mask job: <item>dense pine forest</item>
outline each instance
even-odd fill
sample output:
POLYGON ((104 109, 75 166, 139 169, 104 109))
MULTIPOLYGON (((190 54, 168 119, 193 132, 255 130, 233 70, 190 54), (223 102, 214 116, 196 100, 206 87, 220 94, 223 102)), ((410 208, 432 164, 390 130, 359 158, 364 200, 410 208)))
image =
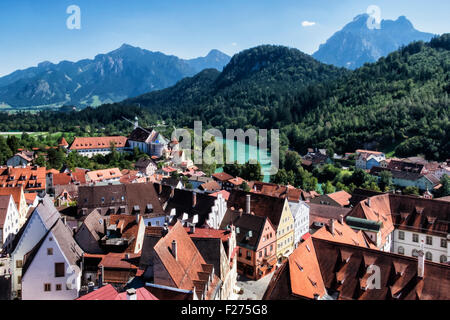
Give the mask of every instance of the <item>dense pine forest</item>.
POLYGON ((372 64, 367 64, 353 72, 321 63, 295 49, 278 46, 262 46, 247 50, 235 55, 221 73, 212 69, 205 70, 193 77, 183 79, 174 86, 167 89, 146 94, 120 103, 104 105, 97 108, 87 108, 78 112, 58 112, 42 111, 35 114, 28 113, 0 114, 0 131, 30 131, 73 132, 77 134, 127 134, 133 127, 121 117, 133 118, 138 116, 142 125, 152 125, 159 120, 164 120, 168 126, 192 127, 194 120, 202 120, 203 124, 221 129, 230 128, 280 128, 283 147, 303 153, 309 146, 320 147, 339 153, 349 152, 368 144, 385 151, 394 151, 397 156, 425 155, 428 159, 443 160, 450 158, 450 123, 449 119, 450 69, 450 34, 444 34, 428 43, 416 42, 400 49, 372 64))

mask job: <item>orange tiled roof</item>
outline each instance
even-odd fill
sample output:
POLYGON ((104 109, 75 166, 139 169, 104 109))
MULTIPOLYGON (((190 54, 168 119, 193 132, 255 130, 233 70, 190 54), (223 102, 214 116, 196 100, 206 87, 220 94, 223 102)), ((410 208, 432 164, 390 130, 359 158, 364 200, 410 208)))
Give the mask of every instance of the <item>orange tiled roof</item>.
POLYGON ((86 173, 86 174, 92 182, 97 182, 105 180, 107 180, 115 178, 119 178, 123 177, 121 171, 117 168, 110 168, 112 169, 107 169, 92 171, 86 173))
POLYGON ((20 168, 4 167, 0 167, 0 187, 24 187, 24 190, 29 191, 34 191, 45 190, 46 186, 46 167, 32 167, 20 168))
POLYGON ((20 187, 16 187, 10 188, 2 187, 4 188, 0 188, 0 196, 5 195, 12 195, 13 197, 13 199, 18 209, 20 210, 20 201, 22 190, 22 188, 20 187))
POLYGON ((342 224, 337 221, 334 221, 334 235, 331 231, 330 225, 323 227, 314 233, 311 237, 315 238, 337 242, 342 243, 353 245, 360 246, 368 248, 377 249, 377 247, 365 237, 362 231, 355 232, 352 228, 345 223, 342 224))
POLYGON ((239 177, 235 177, 237 178, 234 178, 227 181, 233 184, 233 185, 238 186, 242 185, 242 184, 247 181, 239 177))
MULTIPOLYGON (((195 286, 197 290, 202 287, 202 283, 204 283, 203 275, 212 273, 213 266, 207 264, 183 227, 178 221, 174 227, 170 229, 169 233, 158 241, 154 248, 156 254, 177 288, 187 290, 192 290, 195 286), (171 251, 172 241, 175 240, 177 244, 177 259, 172 255, 171 251)), ((158 276, 155 272, 155 284, 159 284, 158 276)), ((214 290, 214 286, 210 286, 210 290, 214 290)), ((213 276, 216 280, 217 276, 213 276)))
POLYGON ((224 199, 227 200, 229 199, 230 194, 231 193, 225 190, 221 190, 221 191, 209 194, 209 196, 215 197, 217 198, 219 193, 220 194, 221 194, 224 199))
POLYGON ((128 138, 121 136, 111 136, 109 137, 76 137, 69 149, 72 150, 101 149, 110 148, 112 142, 115 144, 116 148, 121 148, 125 147, 128 138))
POLYGON ((325 286, 320 271, 314 246, 311 237, 299 245, 297 249, 289 256, 288 261, 289 270, 291 282, 291 289, 293 294, 309 298, 314 300, 314 294, 318 294, 321 298, 326 292, 325 286))
POLYGON ((26 193, 24 194, 27 204, 30 205, 36 200, 37 194, 38 193, 26 193))
POLYGON ((340 205, 344 207, 350 205, 350 201, 349 201, 352 196, 352 195, 343 190, 341 191, 336 192, 326 195, 335 201, 340 205))

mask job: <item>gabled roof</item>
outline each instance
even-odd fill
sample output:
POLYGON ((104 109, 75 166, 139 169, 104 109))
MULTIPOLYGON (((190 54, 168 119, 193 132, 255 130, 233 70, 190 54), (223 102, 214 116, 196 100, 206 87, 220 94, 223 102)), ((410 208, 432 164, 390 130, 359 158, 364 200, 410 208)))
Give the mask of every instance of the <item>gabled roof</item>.
POLYGON ((336 192, 326 195, 343 207, 350 205, 350 201, 351 195, 345 191, 340 191, 336 192))
POLYGON ((289 202, 297 202, 301 200, 303 190, 294 187, 289 185, 288 186, 284 186, 271 183, 262 182, 258 181, 250 181, 248 184, 250 188, 252 193, 259 193, 274 197, 285 198, 287 197, 289 202))
POLYGON ((216 191, 221 189, 220 185, 215 181, 212 181, 205 183, 201 185, 200 186, 199 188, 206 191, 216 191))
MULTIPOLYGON (((207 264, 191 239, 180 223, 178 222, 169 232, 169 233, 158 241, 154 248, 156 255, 159 259, 174 283, 176 288, 187 290, 192 290, 195 286, 198 290, 201 286, 200 284, 206 281, 203 275, 211 275, 213 266, 207 264), (177 260, 171 251, 173 241, 176 241, 177 247, 177 260)), ((155 272, 155 284, 159 284, 158 276, 155 272)))
POLYGON ((443 201, 391 194, 385 194, 377 196, 371 197, 361 202, 353 208, 349 215, 354 217, 367 219, 378 222, 382 222, 382 234, 384 238, 395 228, 447 237, 449 231, 450 211, 450 203, 443 201))
POLYGON ((219 181, 224 182, 234 178, 234 177, 224 172, 220 172, 222 173, 215 173, 211 176, 215 179, 219 181))
POLYGON ((156 133, 152 128, 148 128, 144 129, 139 127, 135 129, 134 129, 129 136, 128 139, 132 141, 142 142, 146 142, 147 140, 151 135, 155 135, 156 133))
POLYGON ((22 272, 22 275, 24 275, 31 265, 34 258, 39 251, 43 243, 47 237, 51 234, 57 242, 59 247, 67 260, 68 264, 72 266, 76 266, 80 260, 83 254, 83 250, 79 247, 74 238, 72 231, 68 226, 63 223, 61 219, 57 219, 57 220, 54 224, 46 234, 30 252, 26 254, 26 256, 22 272))
POLYGON ((266 217, 270 219, 271 223, 276 227, 280 223, 280 219, 282 215, 284 206, 286 199, 268 196, 267 195, 251 193, 252 192, 246 192, 239 190, 232 190, 229 199, 227 203, 228 208, 234 207, 236 209, 244 209, 245 213, 246 203, 246 196, 250 194, 250 212, 254 212, 256 216, 266 217))
POLYGON ((269 284, 262 300, 269 300, 288 299, 292 296, 302 298, 314 299, 316 295, 323 297, 326 293, 326 289, 322 277, 317 259, 316 252, 311 238, 309 238, 299 245, 289 257, 275 273, 269 284))
POLYGON ((308 203, 310 210, 310 226, 315 222, 323 223, 327 223, 331 219, 339 220, 341 215, 345 218, 351 210, 350 208, 345 208, 334 206, 320 204, 312 203, 308 203))
POLYGON ((332 241, 342 243, 354 245, 368 248, 377 249, 375 245, 367 239, 362 231, 355 231, 348 225, 344 222, 343 224, 337 221, 333 222, 334 233, 332 233, 330 222, 325 226, 324 226, 314 233, 312 236, 314 238, 332 241))
POLYGON ((156 166, 156 163, 150 158, 140 158, 135 164, 135 168, 139 170, 144 169, 145 169, 150 165, 156 166))
POLYGON ((110 169, 105 169, 87 172, 86 174, 90 181, 93 182, 97 182, 105 180, 114 179, 119 179, 123 176, 119 168, 112 168, 110 169))
POLYGON ((195 192, 196 201, 194 206, 193 200, 194 196, 194 191, 189 190, 175 189, 173 197, 168 199, 167 205, 165 211, 167 215, 171 214, 173 208, 175 211, 175 219, 179 219, 182 220, 185 213, 189 216, 187 221, 192 222, 195 216, 198 216, 198 221, 195 225, 202 228, 208 219, 213 207, 215 204, 216 199, 205 194, 195 192))
POLYGON ((110 284, 108 284, 98 289, 80 297, 75 300, 115 300, 118 295, 118 294, 117 290, 110 284))
POLYGON ((28 191, 36 191, 45 190, 46 186, 46 167, 27 167, 23 168, 19 167, 14 168, 10 167, 0 167, 0 188, 5 187, 22 187, 28 191))
POLYGON ((9 204, 13 201, 11 195, 1 195, 0 198, 0 229, 2 229, 4 225, 5 219, 6 219, 9 208, 9 204))
POLYGON ((219 194, 221 194, 223 198, 227 201, 228 201, 230 194, 229 192, 225 190, 220 190, 222 191, 215 192, 208 195, 216 198, 217 198, 219 194))
POLYGON ((20 208, 20 205, 21 195, 23 192, 23 188, 21 187, 3 187, 5 188, 0 188, 0 196, 7 195, 11 195, 18 209, 20 208))
POLYGON ((110 136, 108 137, 76 137, 71 145, 69 149, 72 150, 100 149, 109 149, 111 146, 111 144, 114 144, 116 148, 123 148, 126 146, 127 138, 122 136, 110 136))
POLYGON ((450 266, 426 261, 425 260, 424 278, 418 278, 418 263, 417 258, 403 256, 387 252, 315 238, 304 240, 289 258, 276 272, 271 281, 263 299, 285 299, 306 298, 313 299, 316 293, 320 299, 358 300, 450 300, 450 266), (376 265, 380 270, 380 287, 372 289, 369 286, 369 278, 374 272, 370 269, 372 265, 376 265))
POLYGON ((106 212, 111 206, 116 213, 116 209, 125 206, 126 212, 124 213, 132 214, 136 206, 139 206, 140 214, 154 216, 159 216, 164 215, 158 196, 152 183, 134 183, 130 184, 124 184, 101 186, 80 186, 78 190, 79 194, 78 201, 78 207, 80 210, 84 208, 91 209, 98 208, 102 208, 102 214, 106 214, 106 212), (151 204, 153 208, 153 213, 147 211, 147 204, 151 204))

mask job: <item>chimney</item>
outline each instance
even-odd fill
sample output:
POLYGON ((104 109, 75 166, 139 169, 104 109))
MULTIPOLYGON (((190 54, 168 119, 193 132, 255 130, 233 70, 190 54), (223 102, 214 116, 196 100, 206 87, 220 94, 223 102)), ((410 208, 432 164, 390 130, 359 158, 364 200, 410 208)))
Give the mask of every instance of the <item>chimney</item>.
POLYGON ((174 193, 175 191, 174 192, 175 189, 172 185, 171 187, 171 191, 170 198, 173 198, 174 197, 174 193))
POLYGON ((140 215, 138 212, 136 215, 136 223, 139 224, 140 216, 140 215))
POLYGON ((67 217, 65 216, 62 217, 62 223, 63 221, 64 225, 67 225, 67 217))
POLYGON ((344 223, 344 216, 341 214, 339 217, 339 221, 342 226, 344 223))
POLYGON ((329 223, 330 225, 330 231, 333 236, 335 233, 334 219, 330 219, 329 223))
POLYGON ((130 259, 130 254, 129 253, 125 253, 125 258, 126 260, 130 259))
POLYGON ((242 217, 243 211, 243 210, 241 207, 239 210, 239 216, 242 217))
POLYGON ((191 234, 195 234, 195 224, 191 224, 190 227, 190 232, 191 234))
POLYGON ((370 196, 367 200, 367 206, 370 207, 371 207, 371 200, 370 196))
POLYGON ((162 194, 162 190, 163 192, 162 187, 162 183, 160 183, 159 186, 159 194, 162 194))
POLYGON ((132 288, 131 288, 126 291, 127 295, 127 300, 137 300, 137 298, 136 289, 132 288))
POLYGON ((245 212, 246 214, 250 214, 250 203, 251 197, 248 193, 246 196, 246 212, 245 212))
POLYGON ((192 192, 192 207, 195 207, 196 206, 197 196, 196 192, 194 192, 196 191, 192 192))
POLYGON ((172 247, 172 253, 176 261, 177 259, 177 244, 176 240, 173 240, 171 245, 172 247))

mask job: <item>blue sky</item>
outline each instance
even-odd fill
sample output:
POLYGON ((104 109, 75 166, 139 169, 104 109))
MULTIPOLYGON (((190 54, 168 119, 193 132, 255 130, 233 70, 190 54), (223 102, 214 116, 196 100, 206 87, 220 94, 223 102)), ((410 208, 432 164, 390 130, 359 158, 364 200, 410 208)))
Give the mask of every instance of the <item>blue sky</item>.
POLYGON ((15 70, 33 66, 42 61, 58 62, 62 60, 76 61, 85 58, 93 58, 96 54, 111 51, 126 43, 147 49, 176 55, 182 58, 189 58, 206 55, 210 49, 218 49, 230 55, 245 49, 262 44, 277 44, 298 48, 307 53, 312 53, 335 32, 340 29, 357 15, 366 11, 369 5, 379 5, 382 19, 395 19, 401 15, 407 16, 418 30, 440 34, 450 31, 450 1, 446 0, 338 0, 164 0, 0 0, 0 77, 15 70), (78 5, 81 10, 81 30, 70 30, 65 26, 68 15, 65 11, 69 5, 78 5), (301 26, 304 21, 311 22, 309 27, 301 26))

